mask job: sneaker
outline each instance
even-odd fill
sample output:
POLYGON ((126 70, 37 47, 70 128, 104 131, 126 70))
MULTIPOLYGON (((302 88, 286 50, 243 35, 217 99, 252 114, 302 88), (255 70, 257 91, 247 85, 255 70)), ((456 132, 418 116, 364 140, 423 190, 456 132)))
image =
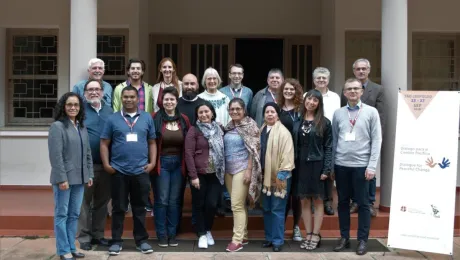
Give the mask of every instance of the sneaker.
POLYGON ((108 250, 110 256, 111 255, 119 255, 121 250, 122 250, 122 246, 118 244, 114 244, 110 246, 108 250))
POLYGON ((294 229, 293 230, 293 235, 292 240, 295 241, 299 242, 302 241, 302 237, 300 229, 298 225, 295 225, 294 229))
POLYGON ((152 207, 148 206, 146 206, 145 209, 147 212, 151 212, 152 211, 152 207))
POLYGON ((168 242, 166 238, 159 238, 158 242, 158 246, 161 247, 166 248, 164 247, 168 247, 168 242))
POLYGON ((210 231, 207 231, 206 236, 207 240, 207 244, 210 245, 214 245, 215 243, 215 242, 212 235, 210 231))
POLYGON ((153 249, 152 248, 148 243, 144 242, 139 245, 141 246, 136 246, 136 249, 140 251, 144 254, 148 254, 153 253, 153 249))
POLYGON ((168 242, 169 246, 175 247, 178 246, 178 243, 175 237, 173 236, 174 237, 170 237, 168 242))
POLYGON ((358 207, 357 203, 352 203, 350 207, 350 214, 357 213, 358 211, 358 207))
POLYGON ((240 243, 236 244, 231 242, 232 243, 229 243, 226 249, 227 252, 235 252, 241 250, 243 247, 244 246, 240 243))
POLYGON ((201 235, 199 238, 198 244, 198 248, 200 248, 204 249, 208 248, 208 242, 207 235, 201 235))
POLYGON ((243 245, 248 245, 249 244, 249 240, 247 239, 243 239, 242 244, 243 245))

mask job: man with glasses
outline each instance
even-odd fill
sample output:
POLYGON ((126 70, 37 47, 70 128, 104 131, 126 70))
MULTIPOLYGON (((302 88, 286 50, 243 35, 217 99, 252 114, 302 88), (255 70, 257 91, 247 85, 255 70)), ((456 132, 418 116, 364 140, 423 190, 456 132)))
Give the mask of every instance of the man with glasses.
MULTIPOLYGON (((379 114, 382 134, 383 136, 385 123, 384 102, 384 98, 383 87, 377 83, 373 82, 369 79, 369 75, 371 67, 370 63, 367 59, 361 58, 353 62, 353 72, 355 76, 361 83, 363 90, 363 92, 361 100, 363 103, 376 108, 379 114)), ((377 215, 374 205, 376 194, 376 178, 374 178, 370 181, 369 188, 369 204, 371 205, 370 210, 371 216, 374 217, 377 215)), ((358 206, 355 197, 352 192, 352 202, 350 210, 350 213, 354 213, 358 212, 358 206)), ((347 100, 343 93, 342 94, 341 103, 342 107, 346 105, 347 100)), ((380 168, 380 162, 377 167, 380 168)))
POLYGON ((365 104, 361 100, 363 93, 362 82, 357 79, 353 78, 346 81, 344 88, 344 94, 347 99, 347 105, 335 111, 333 118, 332 125, 333 142, 332 147, 335 177, 338 195, 338 208, 339 222, 341 237, 338 244, 333 250, 338 252, 350 247, 349 237, 350 227, 350 206, 349 202, 352 195, 352 189, 358 206, 358 246, 355 252, 359 255, 363 255, 367 253, 367 243, 369 234, 370 224, 369 186, 371 181, 375 176, 376 169, 379 158, 382 139, 381 126, 378 112, 376 108, 365 104))
POLYGON ((72 92, 79 94, 85 101, 84 85, 91 79, 101 81, 103 86, 103 99, 107 105, 112 106, 112 89, 111 85, 107 82, 102 80, 105 70, 105 66, 104 61, 98 58, 92 58, 88 63, 88 79, 79 81, 73 88, 72 92))
POLYGON ((247 87, 242 85, 242 81, 244 77, 244 70, 241 64, 234 64, 230 66, 229 74, 230 84, 220 89, 221 92, 228 96, 231 100, 236 97, 243 99, 246 107, 246 111, 249 111, 251 107, 253 97, 253 93, 251 89, 247 87))
POLYGON ((98 245, 109 246, 108 240, 104 238, 104 234, 107 210, 107 205, 111 196, 111 180, 110 176, 103 168, 100 153, 100 136, 108 117, 112 115, 113 111, 110 105, 103 100, 104 91, 99 80, 88 80, 84 86, 85 108, 85 118, 84 123, 87 128, 93 163, 94 174, 93 185, 90 187, 85 186, 84 197, 82 204, 79 220, 79 232, 78 239, 81 250, 91 250, 93 245, 98 245))

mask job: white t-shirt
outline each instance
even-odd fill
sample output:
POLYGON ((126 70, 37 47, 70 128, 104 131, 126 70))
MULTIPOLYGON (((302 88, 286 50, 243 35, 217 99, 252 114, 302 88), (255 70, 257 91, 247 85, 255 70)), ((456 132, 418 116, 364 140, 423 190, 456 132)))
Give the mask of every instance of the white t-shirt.
POLYGON ((213 106, 216 112, 216 122, 220 123, 224 126, 228 125, 227 124, 231 119, 228 112, 228 107, 230 100, 228 96, 217 90, 217 92, 213 94, 210 93, 205 90, 205 91, 199 94, 198 97, 210 102, 213 106))

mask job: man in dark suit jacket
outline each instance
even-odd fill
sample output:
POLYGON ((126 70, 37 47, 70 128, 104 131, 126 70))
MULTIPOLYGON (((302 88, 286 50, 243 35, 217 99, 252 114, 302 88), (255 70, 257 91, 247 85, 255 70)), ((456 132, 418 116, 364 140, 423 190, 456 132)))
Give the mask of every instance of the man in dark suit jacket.
MULTIPOLYGON (((362 83, 364 91, 361 100, 364 103, 377 109, 380 117, 380 121, 382 130, 382 137, 384 133, 385 118, 384 103, 384 98, 383 87, 376 83, 369 80, 369 75, 371 67, 370 62, 366 59, 362 58, 357 60, 353 64, 353 72, 356 78, 362 83)), ((373 206, 375 201, 376 185, 376 178, 373 178, 369 184, 369 199, 371 207, 370 208, 371 216, 376 217, 376 212, 373 206)), ((352 199, 353 203, 350 209, 350 213, 354 213, 358 211, 358 207, 354 199, 352 199)), ((347 100, 342 91, 341 98, 341 106, 346 106, 347 100)))

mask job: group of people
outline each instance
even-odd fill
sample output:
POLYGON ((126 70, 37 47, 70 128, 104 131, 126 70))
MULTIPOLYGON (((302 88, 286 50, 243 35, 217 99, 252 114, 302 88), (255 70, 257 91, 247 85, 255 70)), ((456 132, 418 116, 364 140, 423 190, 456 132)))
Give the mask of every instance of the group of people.
POLYGON ((352 66, 356 77, 345 81, 342 97, 328 89, 330 71, 320 66, 313 71, 314 88, 305 93, 299 81, 284 77, 280 69, 270 69, 267 79, 267 86, 254 95, 251 89, 242 85, 244 70, 240 64, 231 65, 229 69, 230 85, 221 88, 222 80, 215 68, 208 68, 204 73, 201 84, 205 90, 199 94, 199 84, 196 75, 186 74, 180 82, 173 59, 165 58, 159 63, 157 83, 152 86, 142 80, 146 67, 142 60, 130 59, 126 68, 127 80, 113 88, 103 79, 105 65, 101 59, 93 58, 88 63, 88 79, 77 83, 71 92, 64 94, 56 105, 54 121, 50 128, 48 141, 55 206, 55 229, 57 252, 61 259, 72 259, 85 257, 75 246, 75 236, 79 241, 81 250, 90 250, 95 244, 107 246, 110 255, 119 255, 123 245, 122 237, 125 214, 130 204, 133 216, 133 234, 137 249, 144 253, 152 253, 145 224, 146 209, 152 204, 149 199, 150 191, 154 193, 153 210, 157 240, 160 247, 179 246, 176 237, 181 218, 185 185, 189 181, 192 194, 192 222, 198 237, 198 247, 203 249, 215 244, 212 234, 213 221, 222 197, 228 202, 233 213, 233 236, 225 251, 240 251, 248 242, 248 209, 259 203, 263 210, 265 240, 261 247, 272 247, 274 252, 281 251, 284 243, 285 223, 288 213, 292 209, 294 222, 293 240, 302 242, 299 247, 312 251, 321 246, 320 230, 324 213, 333 216, 332 191, 335 179, 338 196, 338 208, 341 236, 335 252, 349 247, 350 213, 358 212, 359 225, 357 255, 366 254, 371 215, 375 215, 375 172, 378 165, 384 120, 382 87, 369 80, 370 64, 367 59, 358 59, 352 66), (112 200, 112 240, 103 238, 108 200, 112 200), (304 223, 306 236, 302 236, 299 226, 300 217, 304 223))

